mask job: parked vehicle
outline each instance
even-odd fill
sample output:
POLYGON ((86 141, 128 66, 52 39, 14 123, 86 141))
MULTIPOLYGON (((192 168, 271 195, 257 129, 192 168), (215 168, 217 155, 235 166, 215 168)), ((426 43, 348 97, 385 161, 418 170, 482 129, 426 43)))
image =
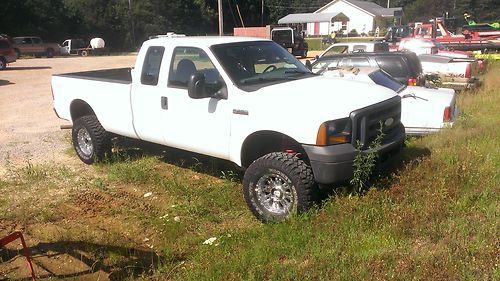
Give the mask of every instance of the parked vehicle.
POLYGON ((401 83, 412 86, 421 86, 425 85, 425 76, 423 75, 421 63, 415 53, 409 52, 378 52, 376 53, 362 52, 360 53, 352 53, 323 56, 314 62, 311 67, 313 68, 319 69, 327 67, 377 67, 384 70, 401 83))
POLYGON ((17 57, 16 53, 9 40, 9 39, 6 38, 2 36, 0 36, 0 70, 6 69, 7 65, 7 64, 15 62, 17 57))
POLYGON ((480 30, 464 29, 462 34, 456 35, 449 31, 443 24, 441 19, 437 18, 431 23, 424 23, 416 26, 414 32, 413 37, 420 38, 436 38, 441 43, 448 48, 456 50, 468 51, 479 50, 483 51, 486 50, 500 50, 500 30, 492 31, 484 31, 480 30))
POLYGON ((78 55, 82 56, 95 55, 105 55, 110 54, 108 50, 105 46, 104 40, 100 38, 93 38, 89 43, 85 43, 84 39, 68 39, 64 41, 61 45, 60 51, 61 55, 78 55))
POLYGON ((443 56, 453 57, 458 58, 468 58, 472 57, 472 53, 463 51, 450 50, 447 48, 436 39, 426 38, 402 38, 398 46, 398 51, 410 51, 416 53, 417 55, 426 54, 435 54, 443 56))
POLYGON ((14 44, 14 48, 19 58, 22 55, 33 55, 36 57, 40 57, 45 56, 49 58, 59 54, 60 46, 56 43, 44 43, 40 37, 26 36, 21 37, 13 37, 14 44))
POLYGON ((271 34, 271 39, 286 49, 295 56, 299 56, 303 58, 307 57, 308 49, 308 44, 305 40, 303 36, 297 32, 297 30, 287 27, 282 27, 280 28, 276 28, 272 29, 271 34))
POLYGON ((383 160, 400 151, 405 138, 404 128, 400 121, 401 98, 385 87, 315 75, 287 51, 273 41, 238 37, 176 37, 147 40, 141 48, 134 68, 105 70, 55 75, 51 78, 55 111, 59 117, 71 121, 73 145, 79 158, 88 165, 99 159, 103 159, 110 150, 110 134, 118 135, 156 143, 228 160, 246 169, 243 181, 244 198, 254 215, 262 221, 283 220, 310 207, 318 184, 332 184, 350 180, 353 176, 353 162, 358 153, 366 153, 369 146, 382 129, 385 136, 381 145, 374 149, 383 160), (332 95, 332 87, 337 94, 332 95), (378 124, 385 124, 381 129, 378 124))
POLYGON ((378 68, 367 67, 357 68, 349 67, 351 68, 334 68, 312 69, 317 73, 327 76, 336 77, 376 84, 386 87, 395 91, 402 99, 401 121, 405 127, 405 131, 407 135, 423 135, 436 132, 442 129, 451 127, 458 116, 458 109, 455 102, 455 92, 453 89, 441 88, 434 89, 417 86, 408 86, 401 83, 384 71, 378 68))
POLYGON ((479 76, 479 66, 477 60, 470 58, 452 58, 444 56, 434 55, 428 55, 424 54, 419 56, 422 66, 423 73, 428 76, 434 76, 437 80, 438 84, 460 90, 463 89, 469 89, 477 87, 480 83, 479 76))
POLYGON ((320 54, 319 57, 328 56, 339 54, 357 52, 389 52, 389 45, 385 42, 380 42, 372 41, 370 42, 349 42, 337 43, 333 44, 320 54))

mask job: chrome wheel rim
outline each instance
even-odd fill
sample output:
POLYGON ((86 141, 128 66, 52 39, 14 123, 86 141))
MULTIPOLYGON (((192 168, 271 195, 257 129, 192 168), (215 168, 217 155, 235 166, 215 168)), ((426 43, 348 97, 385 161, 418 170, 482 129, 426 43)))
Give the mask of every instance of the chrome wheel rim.
POLYGON ((88 157, 92 155, 93 151, 93 147, 91 138, 89 132, 85 129, 83 128, 78 130, 77 134, 77 138, 78 146, 80 150, 84 155, 88 157))
POLYGON ((257 182, 255 190, 258 201, 263 208, 269 212, 278 215, 286 215, 296 208, 297 202, 297 195, 294 187, 289 178, 280 173, 270 172, 261 177, 257 182))

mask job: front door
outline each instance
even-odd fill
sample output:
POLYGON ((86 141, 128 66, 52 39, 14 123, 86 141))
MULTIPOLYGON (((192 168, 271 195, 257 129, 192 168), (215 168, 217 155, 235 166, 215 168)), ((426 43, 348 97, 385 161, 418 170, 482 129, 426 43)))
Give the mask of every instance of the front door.
POLYGON ((191 47, 176 47, 173 51, 169 71, 167 88, 164 93, 168 103, 168 110, 165 110, 162 119, 162 123, 166 124, 168 129, 163 131, 164 141, 172 146, 225 159, 229 158, 229 146, 231 109, 229 105, 229 99, 204 98, 200 99, 189 98, 187 87, 190 77, 196 73, 204 73, 206 84, 211 88, 217 89, 226 87, 225 83, 209 57, 202 49, 191 47))

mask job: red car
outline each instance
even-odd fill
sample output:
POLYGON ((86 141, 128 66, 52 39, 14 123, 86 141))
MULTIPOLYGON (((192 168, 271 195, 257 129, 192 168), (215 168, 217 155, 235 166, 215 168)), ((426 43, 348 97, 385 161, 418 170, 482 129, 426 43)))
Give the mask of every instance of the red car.
POLYGON ((17 55, 9 40, 7 38, 0 36, 0 70, 1 70, 5 69, 8 63, 11 63, 16 61, 17 55))

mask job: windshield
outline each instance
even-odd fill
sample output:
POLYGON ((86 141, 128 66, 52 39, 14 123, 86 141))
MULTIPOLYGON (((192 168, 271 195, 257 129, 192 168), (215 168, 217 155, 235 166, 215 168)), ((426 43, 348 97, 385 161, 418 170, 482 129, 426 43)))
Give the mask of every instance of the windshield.
POLYGON ((378 70, 373 72, 368 75, 376 84, 383 86, 392 90, 398 93, 402 91, 406 88, 406 86, 395 79, 383 70, 378 70))
POLYGON ((309 77, 315 75, 310 71, 299 61, 285 49, 274 42, 268 41, 253 41, 251 42, 243 42, 215 45, 211 48, 216 57, 232 80, 238 87, 243 88, 249 85, 256 85, 265 86, 272 84, 309 77))

